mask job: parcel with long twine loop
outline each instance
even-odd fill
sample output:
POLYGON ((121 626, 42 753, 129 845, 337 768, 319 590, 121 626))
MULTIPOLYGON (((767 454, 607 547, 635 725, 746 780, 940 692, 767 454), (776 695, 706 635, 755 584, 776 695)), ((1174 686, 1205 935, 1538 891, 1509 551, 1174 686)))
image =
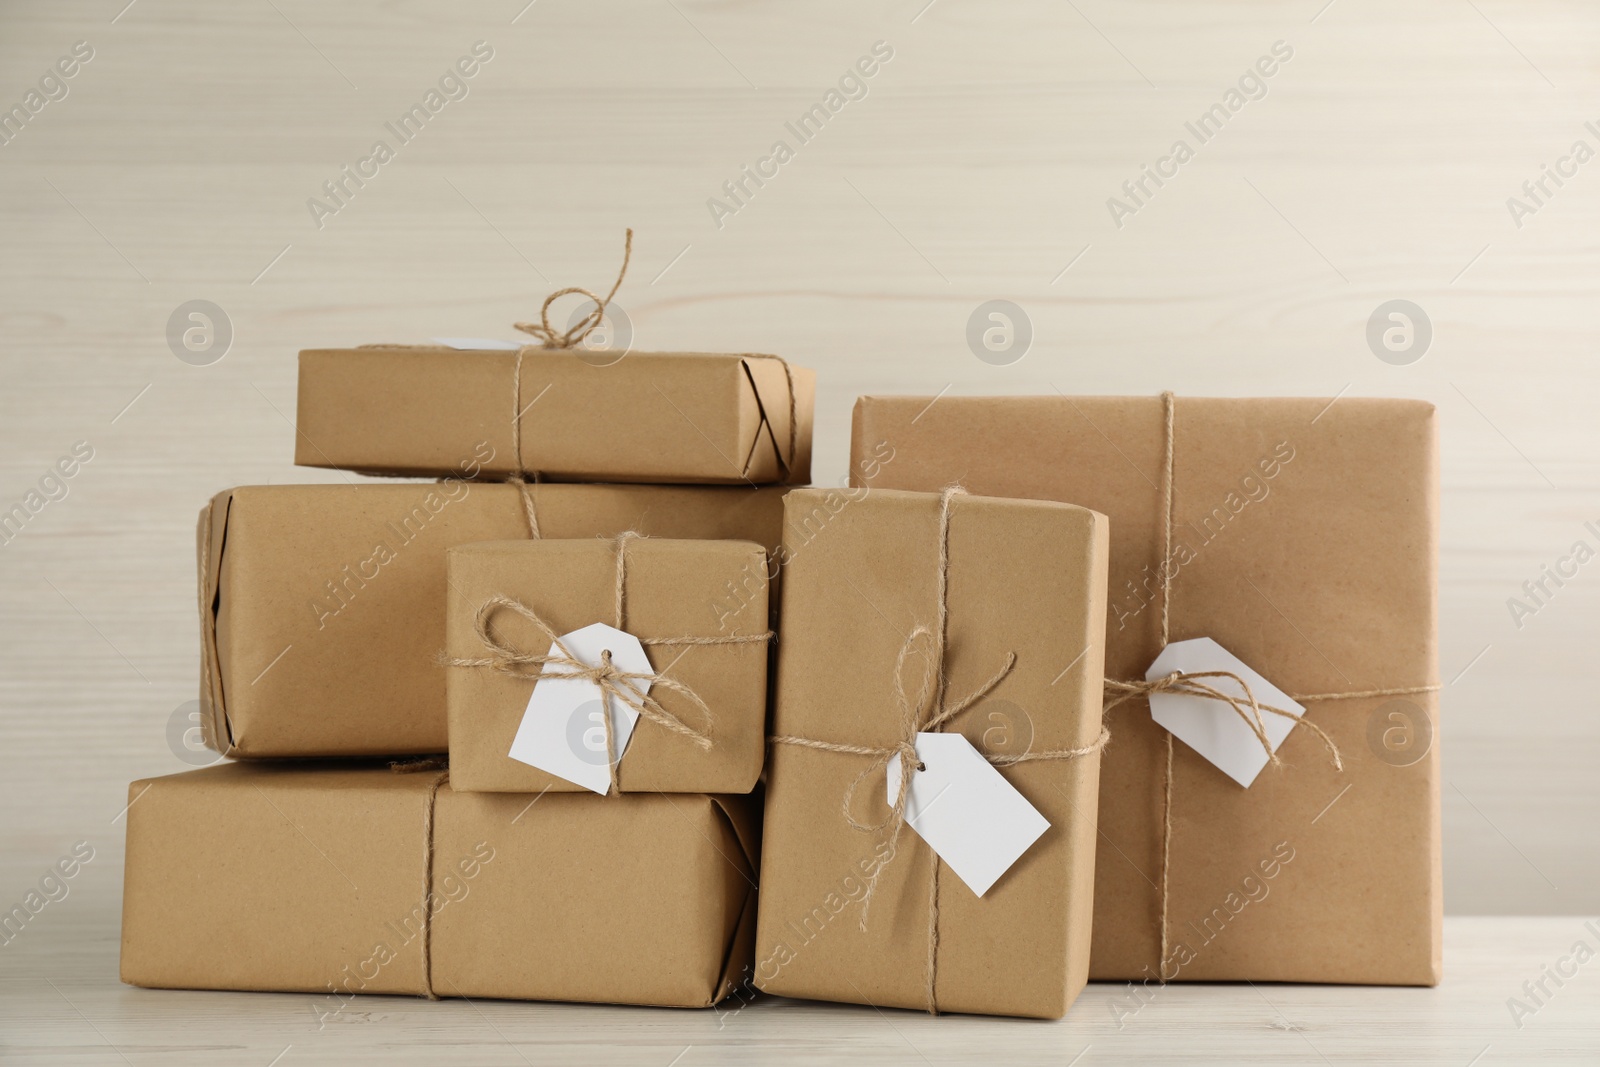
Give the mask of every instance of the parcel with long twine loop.
MULTIPOLYGON (((548 295, 541 306, 539 322, 516 322, 514 328, 536 339, 539 344, 520 347, 515 354, 511 411, 512 454, 519 467, 523 466, 522 420, 526 412, 522 400, 522 385, 525 354, 531 350, 563 351, 578 347, 603 321, 606 310, 622 284, 631 260, 633 229, 625 230, 624 256, 617 276, 609 292, 603 298, 587 288, 575 286, 563 288, 548 295), (596 305, 591 312, 563 332, 556 331, 550 322, 549 313, 552 304, 563 296, 575 294, 585 296, 596 305)), ((519 488, 530 539, 541 538, 534 495, 528 482, 540 483, 539 471, 520 470, 504 479, 519 488)), ((793 369, 787 361, 777 356, 745 357, 776 360, 784 370, 788 388, 789 452, 785 465, 794 462, 798 449, 799 435, 797 391, 793 369)))
MULTIPOLYGON (((713 746, 710 725, 715 715, 693 688, 661 673, 624 671, 613 664, 610 650, 603 651, 600 663, 591 665, 578 658, 561 640, 561 635, 532 608, 513 598, 495 594, 485 599, 475 615, 475 633, 489 654, 483 657, 446 657, 445 665, 464 668, 485 668, 509 675, 535 679, 570 679, 592 682, 601 694, 603 709, 601 716, 609 778, 608 795, 619 794, 618 763, 611 717, 614 700, 645 719, 707 751, 713 746), (492 621, 499 611, 510 611, 531 623, 550 643, 554 651, 530 652, 505 641, 493 632, 492 621), (641 683, 680 694, 695 708, 705 725, 692 727, 639 687, 641 683)), ((774 637, 771 631, 762 634, 709 637, 688 636, 638 639, 642 645, 689 647, 767 643, 774 637)), ((615 629, 625 630, 627 547, 642 535, 629 531, 616 538, 615 629)))
MULTIPOLYGON (((952 499, 965 491, 954 486, 941 493, 938 520, 938 562, 936 574, 936 614, 933 626, 917 625, 903 644, 895 662, 893 688, 898 730, 897 740, 889 746, 859 746, 788 735, 773 736, 772 743, 872 758, 847 788, 841 803, 842 816, 853 828, 865 832, 884 832, 890 855, 871 875, 862 898, 861 928, 865 930, 871 903, 881 874, 893 857, 900 835, 907 824, 906 807, 913 775, 923 768, 914 746, 918 733, 938 731, 995 689, 1012 672, 1017 656, 1009 651, 1003 665, 991 676, 959 701, 949 702, 944 660, 948 636, 949 530, 952 499), (884 820, 872 824, 856 819, 852 803, 859 787, 899 756, 899 791, 884 820), (908 665, 915 656, 922 658, 923 668, 913 696, 905 682, 908 665)), ((936 995, 940 859, 934 855, 930 884, 925 997, 929 1013, 938 1014, 936 995)), ((1075 760, 1100 753, 1110 739, 1104 727, 1095 742, 1081 747, 1006 755, 981 754, 994 765, 1009 766, 1027 762, 1075 760)))
MULTIPOLYGON (((1262 711, 1292 719, 1291 729, 1306 728, 1324 743, 1335 770, 1343 772, 1341 752, 1327 732, 1302 715, 1258 702, 1245 680, 1231 671, 1176 672, 1154 679, 1126 681, 1106 679, 1104 713, 1128 702, 1164 691, 1218 701, 1232 708, 1248 725, 1265 751, 1270 765, 1282 765, 1265 732, 1262 711), (1243 699, 1200 678, 1228 678, 1238 685, 1244 695, 1243 699)), ((1162 557, 1158 572, 1160 583, 1159 647, 1165 649, 1170 642, 1170 613, 1173 576, 1171 545, 1174 531, 1175 396, 1170 391, 1162 393, 1164 432, 1162 487, 1162 557)), ((1169 957, 1170 856, 1173 831, 1174 735, 1164 729, 1163 816, 1160 881, 1160 955, 1157 974, 1161 974, 1169 957)), ((1291 694, 1291 699, 1302 705, 1317 702, 1419 694, 1438 691, 1440 687, 1436 685, 1393 687, 1348 692, 1291 694)))
MULTIPOLYGON (((540 323, 516 322, 514 328, 538 340, 538 347, 548 350, 566 350, 577 346, 602 323, 606 309, 623 282, 631 257, 633 231, 629 227, 625 232, 624 257, 615 282, 604 298, 583 287, 568 287, 553 292, 546 297, 540 309, 540 323), (552 304, 562 296, 580 294, 589 298, 596 305, 591 312, 564 332, 559 333, 550 325, 549 310, 552 304)), ((520 468, 523 462, 521 425, 524 412, 521 401, 521 386, 524 355, 530 345, 517 349, 514 368, 511 423, 513 456, 520 468)), ((535 502, 525 471, 507 476, 506 482, 518 486, 531 539, 541 539, 535 502)), ((536 471, 532 480, 539 481, 536 471)))

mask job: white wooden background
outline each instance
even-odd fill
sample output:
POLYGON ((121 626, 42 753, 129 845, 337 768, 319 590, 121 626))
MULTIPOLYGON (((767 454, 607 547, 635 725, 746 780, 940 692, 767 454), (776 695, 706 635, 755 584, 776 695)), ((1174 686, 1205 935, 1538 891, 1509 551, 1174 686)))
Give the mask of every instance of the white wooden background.
POLYGON ((1600 150, 1600 9, 1570 0, 1305 0, 1293 3, 910 0, 775 4, 698 0, 315 3, 308 0, 28 2, 0 6, 0 106, 9 109, 79 40, 94 56, 0 153, 0 512, 20 501, 79 440, 94 457, 0 552, 0 905, 11 906, 74 841, 91 841, 97 858, 0 959, 6 980, 113 982, 125 782, 186 767, 167 730, 197 689, 191 524, 202 501, 225 485, 340 478, 290 466, 297 349, 451 335, 507 337, 553 287, 610 281, 625 225, 637 228, 635 264, 620 297, 642 349, 770 350, 819 368, 818 481, 843 477, 851 401, 865 391, 984 393, 1376 394, 1428 397, 1443 409, 1442 671, 1446 909, 1453 914, 1573 915, 1600 912, 1595 635, 1600 562, 1589 564, 1518 629, 1506 601, 1600 523, 1593 312, 1599 279, 1600 161, 1583 166, 1517 226, 1506 201, 1581 140, 1600 150), (1281 39, 1294 51, 1254 100, 1119 229, 1105 203, 1281 39), (832 121, 719 229, 706 202, 750 163, 879 40, 894 56, 832 121), (479 40, 494 58, 320 230, 306 202, 369 146, 479 40), (1007 367, 979 361, 964 340, 968 315, 997 296, 1022 305, 1036 332, 1031 351, 1007 367), (1363 337, 1369 314, 1394 297, 1419 303, 1435 328, 1426 357, 1405 367, 1379 361, 1363 337), (198 298, 221 306, 235 334, 225 357, 207 366, 180 362, 165 337, 173 309, 198 298))

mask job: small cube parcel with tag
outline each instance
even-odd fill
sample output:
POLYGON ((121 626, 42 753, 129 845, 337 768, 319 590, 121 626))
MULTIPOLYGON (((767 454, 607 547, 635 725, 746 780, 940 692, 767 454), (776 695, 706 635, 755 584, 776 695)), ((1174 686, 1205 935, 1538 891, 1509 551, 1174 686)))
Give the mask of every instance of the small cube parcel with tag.
POLYGON ((1196 979, 1435 985, 1440 979, 1442 930, 1436 648, 1437 464, 1434 408, 1423 401, 1377 399, 1217 399, 1158 397, 862 397, 854 412, 853 471, 871 470, 873 487, 932 490, 956 480, 974 493, 1078 503, 1108 515, 1113 529, 1106 657, 1109 745, 1102 761, 1092 978, 1157 982, 1196 979))
POLYGON ((765 762, 769 644, 768 555, 762 545, 748 541, 621 537, 476 543, 449 550, 446 641, 451 669, 446 679, 452 784, 457 789, 494 792, 594 791, 744 794, 754 789, 765 762), (605 663, 616 668, 602 690, 605 663))

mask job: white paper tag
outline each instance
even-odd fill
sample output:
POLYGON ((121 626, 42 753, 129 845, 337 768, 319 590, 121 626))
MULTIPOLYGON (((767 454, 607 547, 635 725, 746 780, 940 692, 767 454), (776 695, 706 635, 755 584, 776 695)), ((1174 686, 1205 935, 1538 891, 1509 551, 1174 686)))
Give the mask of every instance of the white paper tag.
MULTIPOLYGON (((973 892, 981 897, 1049 827, 1048 821, 961 734, 918 732, 914 746, 926 769, 913 773, 906 806, 906 821, 973 892)), ((898 796, 900 784, 900 756, 895 755, 887 766, 887 799, 892 808, 898 796)))
MULTIPOLYGON (((609 702, 615 759, 621 762, 639 715, 619 700, 604 701, 599 686, 585 679, 542 678, 536 683, 508 756, 602 795, 609 790, 610 776, 606 756, 603 709, 609 702)), ((563 635, 560 640, 576 659, 589 666, 599 666, 603 651, 610 650, 613 665, 626 673, 652 674, 652 667, 641 643, 632 635, 600 622, 563 635)), ((649 682, 618 681, 617 686, 628 686, 642 696, 650 690, 649 682)), ((560 655, 560 649, 553 643, 549 655, 560 655)))
POLYGON ((457 350, 496 350, 515 351, 524 346, 516 342, 492 339, 443 337, 434 337, 430 339, 437 344, 457 350))
MULTIPOLYGON (((1268 762, 1268 755, 1251 726, 1227 703, 1204 697, 1174 693, 1151 693, 1149 700, 1153 719, 1240 784, 1248 788, 1268 762)), ((1178 671, 1190 674, 1225 670, 1245 679, 1259 704, 1271 705, 1300 717, 1304 708, 1209 637, 1170 643, 1147 670, 1147 682, 1178 671)), ((1296 720, 1265 711, 1261 715, 1265 734, 1274 753, 1295 726, 1296 720)), ((1233 679, 1213 677, 1200 682, 1248 703, 1244 690, 1233 679)))

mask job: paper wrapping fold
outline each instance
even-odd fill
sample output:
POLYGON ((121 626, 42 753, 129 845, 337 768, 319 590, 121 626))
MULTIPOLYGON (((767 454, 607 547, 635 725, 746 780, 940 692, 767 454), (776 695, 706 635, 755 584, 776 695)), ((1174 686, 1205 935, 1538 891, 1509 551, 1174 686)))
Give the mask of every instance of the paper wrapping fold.
POLYGON ((398 774, 385 767, 227 764, 130 785, 121 952, 121 980, 149 987, 306 992, 323 1021, 347 1009, 354 992, 422 994, 702 1007, 724 998, 748 963, 754 921, 757 836, 751 799, 689 795, 619 797, 498 795, 454 793, 435 772, 398 774))
MULTIPOLYGON (((996 689, 948 726, 988 754, 1008 754, 1091 745, 1099 736, 1107 529, 1104 518, 1079 507, 961 497, 950 510, 945 671, 952 694, 970 693, 1015 654, 1017 663, 996 689)), ((935 854, 908 827, 886 865, 882 836, 853 829, 840 809, 845 792, 870 761, 866 757, 779 744, 769 754, 761 915, 754 978, 764 990, 782 995, 921 1009, 928 1008, 930 885, 935 854), (858 927, 867 878, 881 867, 865 931, 858 927)), ((900 731, 893 690, 897 657, 914 626, 933 624, 937 609, 939 495, 873 489, 854 496, 836 512, 816 509, 822 491, 798 490, 787 497, 782 617, 774 732, 852 745, 893 746, 900 731)), ((1086 980, 1091 919, 1098 756, 1069 761, 1020 763, 1000 771, 1052 825, 981 899, 945 869, 939 880, 935 993, 938 1010, 1055 1018, 1063 1014, 1086 980)), ((857 790, 857 820, 875 821, 886 813, 883 770, 857 790)))
MULTIPOLYGON (((523 500, 516 485, 448 481, 434 483, 241 487, 217 495, 201 513, 199 546, 203 725, 207 745, 236 757, 343 756, 443 753, 446 749, 445 673, 446 551, 457 544, 527 537, 523 500)), ((611 537, 628 530, 665 537, 750 540, 772 550, 780 538, 782 488, 589 485, 530 485, 543 535, 554 538, 611 537)))
POLYGON ((707 484, 804 484, 809 480, 815 375, 772 356, 687 353, 629 353, 610 365, 598 365, 596 353, 526 349, 516 351, 463 351, 446 348, 375 347, 360 349, 317 349, 300 352, 296 464, 380 473, 438 475, 454 473, 487 440, 495 453, 481 468, 489 475, 538 474, 543 480, 707 484))
MULTIPOLYGON (((681 647, 652 644, 650 638, 731 638, 768 633, 767 552, 751 541, 632 539, 627 544, 625 631, 643 639, 654 670, 690 689, 710 712, 710 718, 685 694, 658 686, 649 692, 667 714, 710 738, 707 750, 641 717, 616 772, 620 791, 747 793, 755 787, 764 762, 769 641, 681 647)), ((486 654, 475 624, 481 606, 494 595, 512 598, 536 612, 558 635, 598 622, 614 625, 618 544, 612 540, 577 539, 479 543, 451 549, 448 555, 448 613, 445 638, 448 657, 468 659, 486 654)), ((515 675, 483 667, 455 667, 446 678, 452 782, 458 790, 501 792, 573 791, 584 788, 507 755, 536 683, 537 667, 515 675)), ((491 619, 495 636, 510 646, 543 653, 550 643, 530 622, 502 610, 491 619)))
MULTIPOLYGON (((1164 736, 1141 699, 1107 717, 1114 738, 1102 764, 1093 979, 1241 979, 1432 985, 1440 979, 1442 931, 1437 694, 1311 703, 1308 717, 1331 735, 1344 756, 1344 772, 1332 769, 1318 738, 1296 729, 1278 752, 1287 765, 1267 768, 1247 791, 1179 742, 1175 745, 1168 890, 1169 958, 1160 960, 1164 736), (1391 712, 1433 738, 1426 752, 1387 752, 1391 712)), ((1291 695, 1432 685, 1436 676, 1437 462, 1434 408, 1422 401, 1370 399, 1178 399, 1174 408, 1173 550, 1188 555, 1171 582, 1170 639, 1209 636, 1291 695)), ((958 477, 972 492, 1079 503, 1109 515, 1113 529, 1106 677, 1139 680, 1158 653, 1165 418, 1159 397, 922 398, 862 397, 855 408, 853 451, 893 448, 874 485, 931 489, 958 477)))

